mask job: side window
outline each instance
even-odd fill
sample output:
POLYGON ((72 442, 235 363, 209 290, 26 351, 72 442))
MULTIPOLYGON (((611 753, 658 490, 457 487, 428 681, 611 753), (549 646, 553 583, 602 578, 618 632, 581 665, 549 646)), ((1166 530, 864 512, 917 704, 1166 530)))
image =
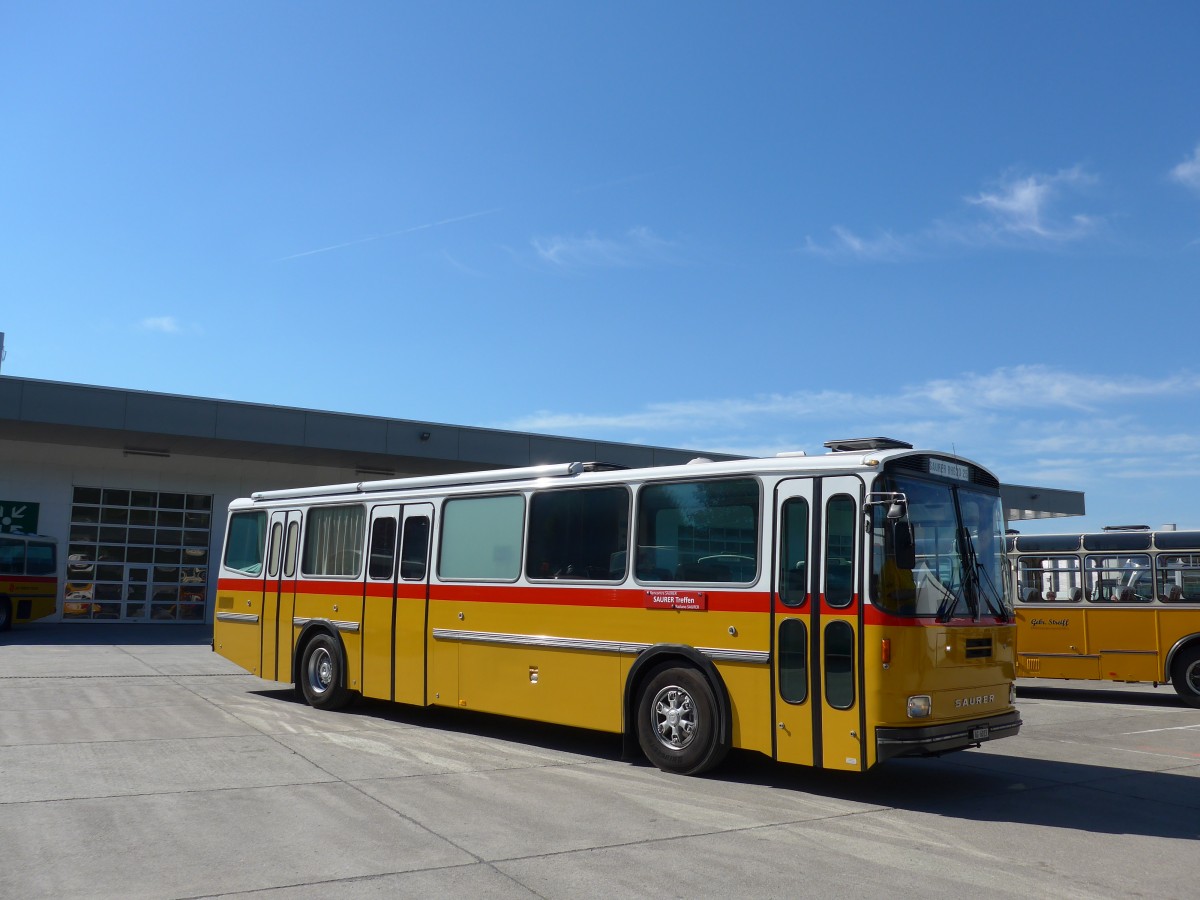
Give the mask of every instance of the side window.
POLYGON ((250 575, 261 575, 262 569, 267 516, 265 512, 242 512, 233 514, 230 518, 225 546, 224 567, 250 575))
POLYGON ((650 582, 752 583, 758 576, 759 484, 754 478, 737 479, 644 485, 638 495, 635 574, 640 581, 650 582))
POLYGON ((57 566, 56 557, 56 545, 51 543, 35 542, 30 542, 27 547, 26 571, 28 575, 35 575, 42 576, 55 574, 57 566))
POLYGON ((520 573, 522 536, 524 520, 524 498, 520 495, 463 498, 449 500, 444 504, 439 570, 440 578, 468 580, 516 580, 520 573))
POLYGON ((1062 555, 1064 556, 1035 556, 1021 557, 1018 561, 1018 601, 1026 603, 1055 602, 1060 603, 1079 602, 1084 595, 1083 581, 1079 557, 1062 555))
POLYGON ((267 567, 269 576, 274 577, 278 575, 282 552, 283 538, 283 522, 277 519, 271 527, 270 539, 267 556, 268 560, 267 567))
POLYGON ((394 569, 397 528, 397 519, 387 516, 376 519, 373 524, 369 552, 368 574, 371 579, 391 579, 394 569))
POLYGON ((294 518, 288 523, 287 541, 284 562, 284 577, 291 578, 295 576, 299 544, 300 522, 298 518, 294 518))
POLYGON ((1158 599, 1167 602, 1200 602, 1200 554, 1162 554, 1156 560, 1158 575, 1158 599))
POLYGON ((801 619, 785 619, 779 629, 779 684, 780 696, 788 703, 802 703, 807 699, 808 687, 807 655, 808 645, 807 627, 801 619))
POLYGON ((843 607, 852 603, 854 587, 855 513, 855 501, 847 495, 837 495, 830 499, 826 507, 825 578, 825 599, 831 607, 843 607))
POLYGON ((430 533, 430 519, 424 516, 414 516, 405 520, 401 551, 400 576, 406 580, 424 580, 426 576, 430 533))
POLYGON ((8 538, 0 538, 0 574, 11 575, 20 575, 24 573, 25 541, 8 538))
POLYGON ((365 528, 365 508, 361 505, 315 508, 309 511, 300 569, 304 575, 339 577, 356 577, 361 569, 361 559, 365 528))
POLYGON ((781 602, 787 606, 798 607, 805 603, 807 596, 807 558, 809 535, 809 504, 805 498, 792 498, 784 502, 782 514, 779 583, 779 594, 781 602))
POLYGON ((825 628, 824 655, 826 698, 829 704, 836 709, 848 709, 854 705, 855 697, 854 672, 854 635, 852 627, 846 621, 833 621, 825 628))
POLYGON ((1151 601, 1153 594, 1149 556, 1145 554, 1119 555, 1091 555, 1086 556, 1085 570, 1087 578, 1088 599, 1094 603, 1134 603, 1151 601))
POLYGON ((629 492, 623 487, 542 491, 533 495, 530 502, 529 542, 526 559, 526 577, 533 579, 604 580, 622 580, 626 575, 629 513, 629 492))

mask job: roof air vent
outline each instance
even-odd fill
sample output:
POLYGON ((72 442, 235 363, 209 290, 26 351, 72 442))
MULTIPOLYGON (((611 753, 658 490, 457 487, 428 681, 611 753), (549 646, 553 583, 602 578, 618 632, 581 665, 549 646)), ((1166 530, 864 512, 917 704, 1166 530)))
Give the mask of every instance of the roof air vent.
POLYGON ((828 441, 823 445, 832 452, 858 452, 876 450, 901 449, 913 449, 912 444, 894 439, 883 437, 866 438, 828 441))

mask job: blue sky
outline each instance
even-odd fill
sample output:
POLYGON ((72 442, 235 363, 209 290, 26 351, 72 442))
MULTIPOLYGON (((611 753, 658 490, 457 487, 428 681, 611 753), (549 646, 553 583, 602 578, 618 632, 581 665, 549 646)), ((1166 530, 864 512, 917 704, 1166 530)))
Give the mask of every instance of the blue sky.
POLYGON ((882 434, 964 454, 993 468, 1003 481, 1086 491, 1088 516, 1021 526, 1028 532, 1134 523, 1200 528, 1200 59, 1198 3, 602 3, 0 2, 0 331, 7 332, 7 375, 753 455, 820 447, 831 438, 882 434))

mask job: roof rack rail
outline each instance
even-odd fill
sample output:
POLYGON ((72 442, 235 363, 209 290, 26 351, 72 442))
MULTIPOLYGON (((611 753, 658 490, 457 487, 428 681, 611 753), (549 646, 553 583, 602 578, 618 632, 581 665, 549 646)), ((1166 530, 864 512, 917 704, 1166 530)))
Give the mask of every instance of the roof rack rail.
POLYGON ((873 450, 898 449, 913 449, 913 444, 886 437, 863 438, 842 440, 825 441, 824 446, 832 452, 857 452, 873 450))
POLYGON ((259 501, 307 498, 352 493, 363 493, 393 490, 435 487, 446 487, 545 478, 574 476, 586 471, 599 471, 582 462, 566 463, 493 470, 481 470, 430 476, 419 476, 364 482, 263 491, 251 493, 251 500, 259 501))

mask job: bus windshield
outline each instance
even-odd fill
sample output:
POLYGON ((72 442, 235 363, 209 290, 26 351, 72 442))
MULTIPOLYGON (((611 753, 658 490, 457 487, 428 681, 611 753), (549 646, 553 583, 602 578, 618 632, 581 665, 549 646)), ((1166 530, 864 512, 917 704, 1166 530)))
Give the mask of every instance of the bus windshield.
POLYGON ((888 478, 882 486, 890 495, 902 494, 906 500, 906 522, 911 524, 915 546, 916 565, 910 570, 896 565, 895 532, 886 519, 890 503, 873 503, 872 601, 875 605, 895 615, 936 617, 941 620, 965 616, 978 620, 982 615, 1008 619, 1012 613, 1006 576, 1003 509, 997 493, 899 475, 888 478))

